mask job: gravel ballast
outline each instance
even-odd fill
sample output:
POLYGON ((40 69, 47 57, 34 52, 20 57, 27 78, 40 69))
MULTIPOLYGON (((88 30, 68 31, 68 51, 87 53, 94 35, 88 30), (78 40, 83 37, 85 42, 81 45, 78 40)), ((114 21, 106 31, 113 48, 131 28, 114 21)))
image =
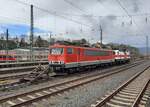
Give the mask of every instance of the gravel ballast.
POLYGON ((37 84, 27 85, 27 84, 22 86, 18 86, 14 88, 10 88, 3 90, 5 91, 0 91, 0 95, 1 97, 6 96, 12 95, 13 94, 17 94, 30 91, 35 89, 39 89, 39 88, 47 86, 56 84, 57 83, 63 82, 74 79, 84 76, 85 76, 96 73, 101 72, 108 72, 112 69, 117 68, 125 65, 120 65, 122 66, 117 66, 105 68, 106 69, 96 70, 95 71, 93 70, 92 72, 88 72, 78 73, 66 76, 56 77, 52 77, 51 79, 46 81, 42 83, 37 84))
POLYGON ((65 92, 61 94, 55 96, 45 100, 45 99, 40 102, 36 103, 35 102, 35 106, 40 107, 90 107, 90 106, 93 102, 94 104, 96 100, 99 99, 105 95, 109 92, 116 88, 131 77, 135 74, 143 70, 143 68, 149 65, 150 65, 150 60, 149 62, 145 62, 145 63, 125 71, 114 75, 109 77, 104 78, 100 80, 93 82, 69 91, 70 92, 65 92))

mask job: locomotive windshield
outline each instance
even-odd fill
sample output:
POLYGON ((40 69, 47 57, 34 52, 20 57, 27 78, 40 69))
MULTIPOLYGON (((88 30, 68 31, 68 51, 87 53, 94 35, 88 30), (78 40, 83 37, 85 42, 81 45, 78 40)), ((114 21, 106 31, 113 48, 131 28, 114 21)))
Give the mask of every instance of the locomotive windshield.
POLYGON ((59 55, 63 53, 63 48, 51 48, 50 50, 50 54, 55 55, 59 55))

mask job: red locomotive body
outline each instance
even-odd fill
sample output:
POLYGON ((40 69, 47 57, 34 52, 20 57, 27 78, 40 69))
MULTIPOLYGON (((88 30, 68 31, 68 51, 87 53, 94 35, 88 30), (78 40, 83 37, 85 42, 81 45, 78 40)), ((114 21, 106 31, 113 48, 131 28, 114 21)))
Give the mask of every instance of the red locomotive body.
POLYGON ((113 63, 115 60, 115 56, 114 58, 113 51, 111 50, 102 49, 94 48, 81 47, 73 46, 57 45, 55 45, 50 47, 50 53, 48 57, 49 65, 54 68, 56 69, 61 68, 61 69, 71 68, 76 68, 88 66, 98 65, 106 63, 113 63))

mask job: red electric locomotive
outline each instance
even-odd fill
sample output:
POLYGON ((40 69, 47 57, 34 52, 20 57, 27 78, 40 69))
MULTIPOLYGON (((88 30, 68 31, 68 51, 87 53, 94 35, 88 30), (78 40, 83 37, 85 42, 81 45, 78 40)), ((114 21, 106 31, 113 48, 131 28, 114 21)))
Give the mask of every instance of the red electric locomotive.
POLYGON ((112 50, 114 51, 115 63, 118 63, 116 64, 121 63, 125 63, 130 61, 130 52, 128 51, 122 52, 124 51, 116 50, 112 50))
POLYGON ((105 63, 111 64, 115 62, 115 58, 112 50, 104 49, 93 48, 81 47, 74 46, 58 45, 53 45, 55 46, 50 46, 50 53, 48 57, 49 65, 54 71, 55 72, 59 71, 64 72, 69 72, 70 70, 75 69, 86 67, 99 65, 102 64, 107 64, 105 63), (68 70, 69 68, 69 71, 68 70))

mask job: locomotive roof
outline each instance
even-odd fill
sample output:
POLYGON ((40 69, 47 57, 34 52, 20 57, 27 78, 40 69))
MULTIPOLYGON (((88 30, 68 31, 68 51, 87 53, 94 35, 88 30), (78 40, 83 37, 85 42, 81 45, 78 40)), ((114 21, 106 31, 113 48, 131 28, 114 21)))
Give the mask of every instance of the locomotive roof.
POLYGON ((74 46, 70 45, 63 45, 55 44, 57 45, 49 46, 49 48, 59 47, 62 48, 62 47, 75 48, 81 48, 82 50, 82 48, 86 49, 90 49, 91 51, 91 49, 94 50, 102 50, 113 51, 110 49, 103 49, 99 48, 87 47, 74 46))

